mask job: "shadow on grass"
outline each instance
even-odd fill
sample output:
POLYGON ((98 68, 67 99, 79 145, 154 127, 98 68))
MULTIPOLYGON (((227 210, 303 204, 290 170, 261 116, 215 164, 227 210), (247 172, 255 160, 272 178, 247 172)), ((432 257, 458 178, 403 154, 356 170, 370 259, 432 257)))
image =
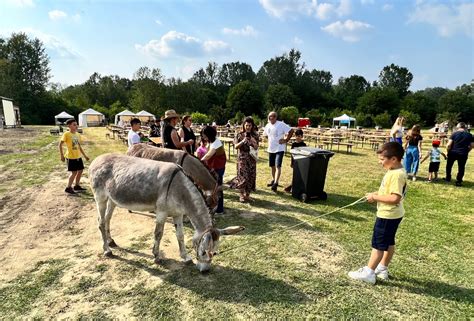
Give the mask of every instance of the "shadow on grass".
POLYGON ((384 282, 378 283, 383 286, 397 287, 413 293, 430 296, 438 298, 445 299, 462 303, 474 304, 474 290, 434 280, 425 280, 427 281, 406 277, 402 277, 398 278, 393 278, 393 282, 384 282))
POLYGON ((244 270, 227 267, 218 266, 212 267, 211 271, 207 274, 203 275, 198 272, 195 267, 187 266, 185 269, 173 272, 166 276, 165 280, 170 283, 189 290, 206 299, 217 300, 232 303, 245 303, 257 306, 261 304, 270 302, 292 304, 299 304, 304 302, 308 299, 306 295, 295 287, 280 280, 273 279, 256 273, 244 270))

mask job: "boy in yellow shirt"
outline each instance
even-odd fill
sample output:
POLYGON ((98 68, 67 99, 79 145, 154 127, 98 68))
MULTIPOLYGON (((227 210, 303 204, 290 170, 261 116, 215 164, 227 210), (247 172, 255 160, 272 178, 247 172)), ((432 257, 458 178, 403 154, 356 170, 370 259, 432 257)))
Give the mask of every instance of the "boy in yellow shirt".
POLYGON ((81 138, 77 131, 78 126, 76 121, 72 118, 65 122, 69 129, 69 131, 65 132, 62 136, 59 145, 59 150, 62 162, 67 161, 68 171, 71 172, 65 192, 69 194, 76 194, 76 191, 82 191, 87 190, 79 185, 84 167, 83 162, 81 156, 81 152, 87 161, 89 159, 85 154, 81 146, 81 138), (63 152, 63 146, 65 143, 67 148, 65 155, 63 152), (71 186, 75 179, 75 184, 74 188, 71 186))
POLYGON ((368 283, 375 284, 377 277, 385 280, 388 279, 388 266, 395 252, 395 236, 399 225, 404 215, 405 211, 403 205, 403 200, 405 196, 407 183, 407 175, 402 165, 401 161, 404 154, 403 146, 396 142, 391 142, 383 145, 377 153, 379 162, 387 172, 384 177, 378 192, 368 193, 366 197, 369 203, 377 202, 377 216, 373 231, 372 242, 372 250, 368 265, 356 271, 352 271, 348 273, 350 278, 363 281, 368 283))

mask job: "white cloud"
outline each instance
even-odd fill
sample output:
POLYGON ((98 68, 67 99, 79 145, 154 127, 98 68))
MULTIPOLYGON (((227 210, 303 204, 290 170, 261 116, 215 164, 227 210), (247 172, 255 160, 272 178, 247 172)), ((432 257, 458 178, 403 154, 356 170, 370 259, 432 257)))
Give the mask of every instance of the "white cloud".
POLYGON ((223 34, 231 35, 246 36, 250 36, 255 37, 259 34, 258 33, 252 26, 248 25, 241 29, 239 29, 223 28, 222 31, 223 34))
POLYGON ((303 44, 303 40, 296 36, 295 36, 293 40, 294 44, 297 45, 303 44))
POLYGON ((324 20, 335 16, 340 17, 348 15, 351 13, 351 0, 339 0, 338 3, 333 1, 329 2, 320 2, 316 0, 258 0, 267 13, 272 16, 282 19, 289 18, 296 18, 301 15, 308 16, 312 16, 322 20, 324 20))
POLYGON ((81 56, 78 52, 53 35, 42 32, 42 31, 31 28, 23 28, 18 30, 0 30, 0 34, 8 37, 13 33, 22 32, 33 38, 38 38, 42 42, 48 53, 52 58, 73 59, 81 58, 81 56))
POLYGON ((137 50, 150 55, 160 57, 180 56, 181 57, 194 57, 203 56, 206 54, 214 54, 218 55, 230 53, 232 50, 228 44, 219 40, 211 40, 203 41, 197 38, 175 31, 170 31, 157 40, 151 40, 147 43, 143 45, 138 44, 134 45, 137 50))
POLYGON ((162 25, 162 21, 158 19, 156 19, 155 22, 156 24, 161 26, 162 25))
POLYGON ((466 3, 468 2, 456 5, 436 4, 426 3, 428 4, 417 3, 415 10, 409 17, 408 23, 425 23, 434 26, 437 30, 438 34, 443 37, 449 37, 459 33, 463 33, 469 36, 473 37, 473 31, 474 3, 466 3))
POLYGON ((348 42, 355 42, 359 41, 363 33, 364 33, 370 29, 373 28, 370 24, 358 21, 346 20, 345 22, 337 21, 326 26, 321 28, 324 31, 330 34, 335 37, 340 38, 348 42))
POLYGON ((64 12, 59 10, 48 11, 48 15, 51 20, 58 20, 67 18, 68 14, 64 12))
POLYGON ((20 7, 35 7, 35 4, 33 0, 7 0, 6 3, 11 6, 20 7))
POLYGON ((389 11, 393 9, 395 7, 391 4, 385 4, 382 6, 382 10, 385 11, 389 11))

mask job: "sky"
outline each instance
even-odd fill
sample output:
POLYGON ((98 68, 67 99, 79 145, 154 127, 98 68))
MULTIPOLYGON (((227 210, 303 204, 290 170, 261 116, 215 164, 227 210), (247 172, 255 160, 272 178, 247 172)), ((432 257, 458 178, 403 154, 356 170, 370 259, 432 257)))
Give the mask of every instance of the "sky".
POLYGON ((300 51, 306 68, 331 71, 335 83, 341 77, 361 75, 371 82, 377 79, 383 67, 392 63, 409 69, 414 77, 410 90, 417 90, 439 86, 453 89, 474 79, 474 2, 470 0, 400 0, 396 1, 370 0, 152 0, 127 1, 123 0, 65 0, 61 1, 35 0, 0 0, 0 37, 7 38, 14 32, 23 32, 42 41, 50 58, 51 82, 69 85, 84 83, 94 71, 103 75, 117 75, 131 79, 139 67, 159 68, 166 78, 176 77, 186 80, 197 70, 212 61, 220 64, 237 61, 249 63, 256 73, 265 61, 285 53, 294 48, 300 51))

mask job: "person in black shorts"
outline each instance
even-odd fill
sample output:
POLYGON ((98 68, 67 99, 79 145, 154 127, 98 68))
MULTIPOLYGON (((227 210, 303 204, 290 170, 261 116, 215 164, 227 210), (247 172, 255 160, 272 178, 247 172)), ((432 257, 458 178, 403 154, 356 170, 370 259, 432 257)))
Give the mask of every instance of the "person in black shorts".
POLYGON ((62 163, 63 162, 67 161, 67 167, 70 174, 65 192, 69 194, 74 194, 77 192, 87 190, 80 186, 80 181, 84 167, 81 154, 85 157, 86 161, 90 158, 86 156, 81 146, 81 138, 77 131, 78 126, 76 121, 72 118, 65 122, 69 129, 69 130, 62 135, 59 145, 59 150, 62 163), (66 144, 66 153, 63 152, 63 144, 66 144), (75 187, 71 186, 75 180, 75 187))

